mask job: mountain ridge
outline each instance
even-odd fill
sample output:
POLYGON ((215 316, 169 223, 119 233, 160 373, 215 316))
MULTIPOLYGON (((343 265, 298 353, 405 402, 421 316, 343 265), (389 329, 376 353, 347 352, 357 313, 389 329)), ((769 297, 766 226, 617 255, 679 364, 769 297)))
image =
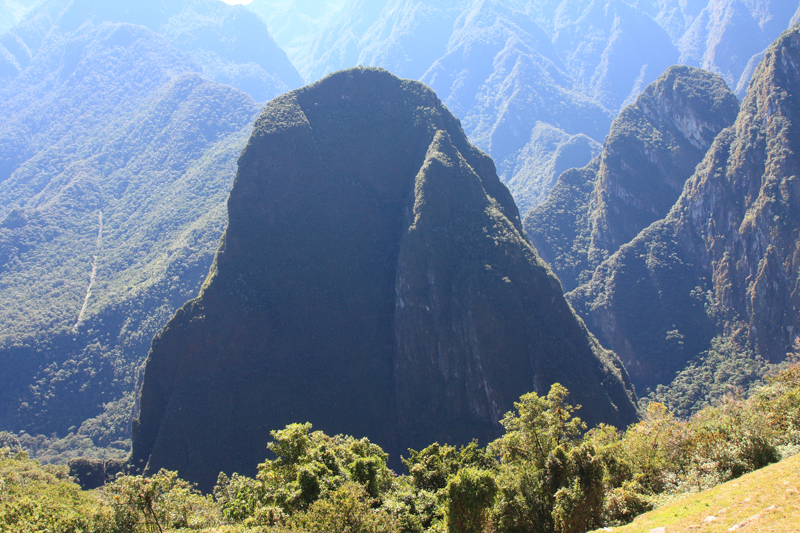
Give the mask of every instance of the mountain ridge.
POLYGON ((775 363, 781 362, 797 343, 796 260, 800 223, 797 219, 799 191, 794 181, 797 170, 797 102, 792 89, 800 74, 800 26, 787 31, 769 48, 755 74, 734 126, 722 130, 666 218, 653 224, 601 265, 590 281, 567 296, 586 321, 588 326, 621 356, 636 383, 651 387, 669 381, 673 373, 708 347, 712 337, 721 335, 775 363), (633 301, 645 301, 657 323, 643 324, 633 301))

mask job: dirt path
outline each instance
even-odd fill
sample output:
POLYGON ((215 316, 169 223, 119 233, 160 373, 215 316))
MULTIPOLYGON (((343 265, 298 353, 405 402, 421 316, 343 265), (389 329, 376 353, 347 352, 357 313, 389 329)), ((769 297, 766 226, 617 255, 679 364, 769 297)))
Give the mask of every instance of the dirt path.
POLYGON ((76 333, 84 315, 91 294, 91 290, 94 283, 97 267, 97 261, 99 253, 101 249, 103 225, 103 213, 100 209, 98 216, 98 233, 96 242, 97 252, 98 255, 94 255, 93 258, 91 273, 89 282, 83 304, 76 322, 72 330, 72 334, 76 333))

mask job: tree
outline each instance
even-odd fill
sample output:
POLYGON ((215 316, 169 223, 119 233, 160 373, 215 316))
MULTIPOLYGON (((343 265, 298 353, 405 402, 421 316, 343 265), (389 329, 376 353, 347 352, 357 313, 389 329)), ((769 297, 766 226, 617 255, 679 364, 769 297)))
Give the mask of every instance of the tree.
POLYGON ((518 402, 513 403, 516 411, 509 411, 500 422, 506 429, 505 435, 490 445, 490 451, 501 458, 502 462, 508 464, 520 461, 533 462, 538 469, 542 469, 550 453, 559 446, 568 446, 577 439, 586 428, 585 423, 572 414, 582 406, 566 404, 565 400, 569 393, 562 385, 554 383, 546 396, 540 396, 534 392, 523 395, 518 402))
POLYGON ((460 470, 447 484, 447 528, 449 533, 480 533, 486 524, 489 510, 494 502, 497 491, 497 486, 492 472, 471 467, 467 467, 460 470))

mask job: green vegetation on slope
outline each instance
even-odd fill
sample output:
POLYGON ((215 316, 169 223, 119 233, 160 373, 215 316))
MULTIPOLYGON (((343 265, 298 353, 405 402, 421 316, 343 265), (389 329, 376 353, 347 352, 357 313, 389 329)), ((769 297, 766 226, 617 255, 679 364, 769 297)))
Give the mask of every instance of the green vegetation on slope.
MULTIPOLYGON (((800 450, 800 364, 777 374, 747 399, 728 399, 722 406, 704 408, 688 421, 677 420, 660 404, 651 404, 645 419, 622 432, 603 424, 588 431, 568 401, 568 391, 556 383, 547 395, 525 394, 503 418, 504 434, 484 449, 473 442, 461 447, 433 444, 402 459, 408 475, 399 476, 387 468, 387 453, 365 438, 312 431, 312 424, 291 424, 270 434, 269 457, 261 463, 255 477, 219 474, 212 496, 202 496, 174 473, 162 470, 148 477, 120 473, 94 492, 82 492, 66 478, 66 467, 42 466, 22 453, 0 448, 0 527, 23 532, 49 525, 59 531, 127 532, 184 531, 275 533, 359 532, 414 533, 580 533, 602 526, 618 527, 656 506, 665 506, 635 521, 634 529, 700 521, 713 514, 705 526, 739 523, 749 518, 753 524, 771 523, 783 528, 797 513, 797 486, 785 483, 774 467, 741 477, 800 450), (709 493, 685 497, 733 479, 738 479, 709 493), (757 520, 749 517, 767 509, 757 520)), ((791 476, 798 464, 796 457, 780 464, 791 476)))
POLYGON ((658 509, 639 516, 633 523, 627 526, 613 529, 614 533, 635 533, 651 531, 660 527, 667 533, 691 530, 703 533, 725 533, 738 530, 751 531, 767 531, 771 533, 796 533, 800 518, 800 456, 795 456, 714 488, 679 499, 658 509))
POLYGON ((206 275, 225 223, 224 203, 239 155, 258 108, 245 93, 200 78, 192 61, 157 35, 143 27, 126 24, 86 25, 64 36, 54 29, 22 75, 0 88, 2 112, 9 119, 0 125, 0 370, 0 428, 15 432, 41 460, 65 460, 78 454, 120 458, 130 448, 130 424, 137 373, 153 337, 178 307, 196 294, 206 275), (73 60, 65 66, 51 59, 66 54, 73 60))

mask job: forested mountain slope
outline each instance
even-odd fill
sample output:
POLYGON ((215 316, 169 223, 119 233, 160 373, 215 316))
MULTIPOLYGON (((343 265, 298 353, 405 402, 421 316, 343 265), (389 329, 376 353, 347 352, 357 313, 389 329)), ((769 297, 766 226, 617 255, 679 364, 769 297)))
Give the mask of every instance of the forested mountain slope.
MULTIPOLYGON (((0 55, 10 55, 12 64, 17 72, 25 69, 33 57, 40 53, 41 46, 52 41, 56 34, 68 35, 87 23, 97 26, 105 22, 134 24, 144 26, 166 38, 172 46, 186 53, 200 67, 207 78, 221 83, 228 84, 248 93, 257 101, 266 101, 288 90, 302 85, 302 80, 282 50, 272 40, 263 21, 242 6, 231 6, 217 0, 115 0, 111 2, 100 0, 50 0, 32 12, 26 21, 0 37, 0 55)), ((75 54, 77 50, 70 50, 68 54, 75 54)))
POLYGON ((533 209, 524 219, 525 230, 544 260, 552 266, 567 292, 588 279, 599 264, 652 223, 666 216, 718 133, 735 121, 739 108, 738 101, 719 76, 692 67, 676 66, 670 68, 645 90, 634 103, 624 109, 612 125, 601 154, 586 167, 565 172, 551 191, 547 201, 533 209))
POLYGON ((242 155, 228 205, 229 223, 201 296, 182 307, 153 343, 144 374, 140 415, 134 426, 133 463, 152 473, 165 466, 208 489, 221 471, 253 474, 273 430, 302 419, 327 432, 365 435, 391 453, 396 464, 400 453, 435 442, 465 443, 476 437, 484 442, 501 434, 499 420, 521 394, 534 389, 543 393, 556 381, 567 386, 586 420, 622 425, 636 418, 633 395, 619 361, 596 342, 564 301, 559 283, 523 236, 516 205, 496 175, 492 160, 469 143, 458 122, 429 88, 376 69, 350 69, 273 100, 264 110, 242 155))
POLYGON ((722 335, 776 363, 797 345, 800 322, 798 296, 800 244, 800 126, 800 97, 796 90, 800 83, 800 27, 794 27, 771 46, 756 71, 735 124, 720 133, 666 218, 651 225, 599 266, 591 280, 568 295, 570 301, 607 346, 619 353, 640 390, 670 380, 687 362, 709 348, 711 337, 722 335))
POLYGON ((305 56, 312 43, 313 39, 319 34, 329 21, 345 4, 347 0, 253 0, 247 4, 247 8, 261 17, 269 29, 270 34, 278 45, 285 51, 293 64, 301 66, 307 64, 305 56))
MULTIPOLYGON (((247 93, 205 79, 195 59, 143 25, 102 21, 99 14, 80 24, 68 22, 79 1, 62 10, 58 1, 44 6, 28 23, 1 37, 20 60, 0 88, 0 337, 0 428, 59 437, 75 431, 101 447, 130 436, 124 415, 130 412, 138 370, 156 333, 180 305, 196 294, 206 275, 225 223, 224 202, 235 171, 235 164, 259 107, 247 93), (119 419, 110 427, 108 412, 119 419)), ((112 5, 106 2, 93 4, 99 10, 112 5)))

